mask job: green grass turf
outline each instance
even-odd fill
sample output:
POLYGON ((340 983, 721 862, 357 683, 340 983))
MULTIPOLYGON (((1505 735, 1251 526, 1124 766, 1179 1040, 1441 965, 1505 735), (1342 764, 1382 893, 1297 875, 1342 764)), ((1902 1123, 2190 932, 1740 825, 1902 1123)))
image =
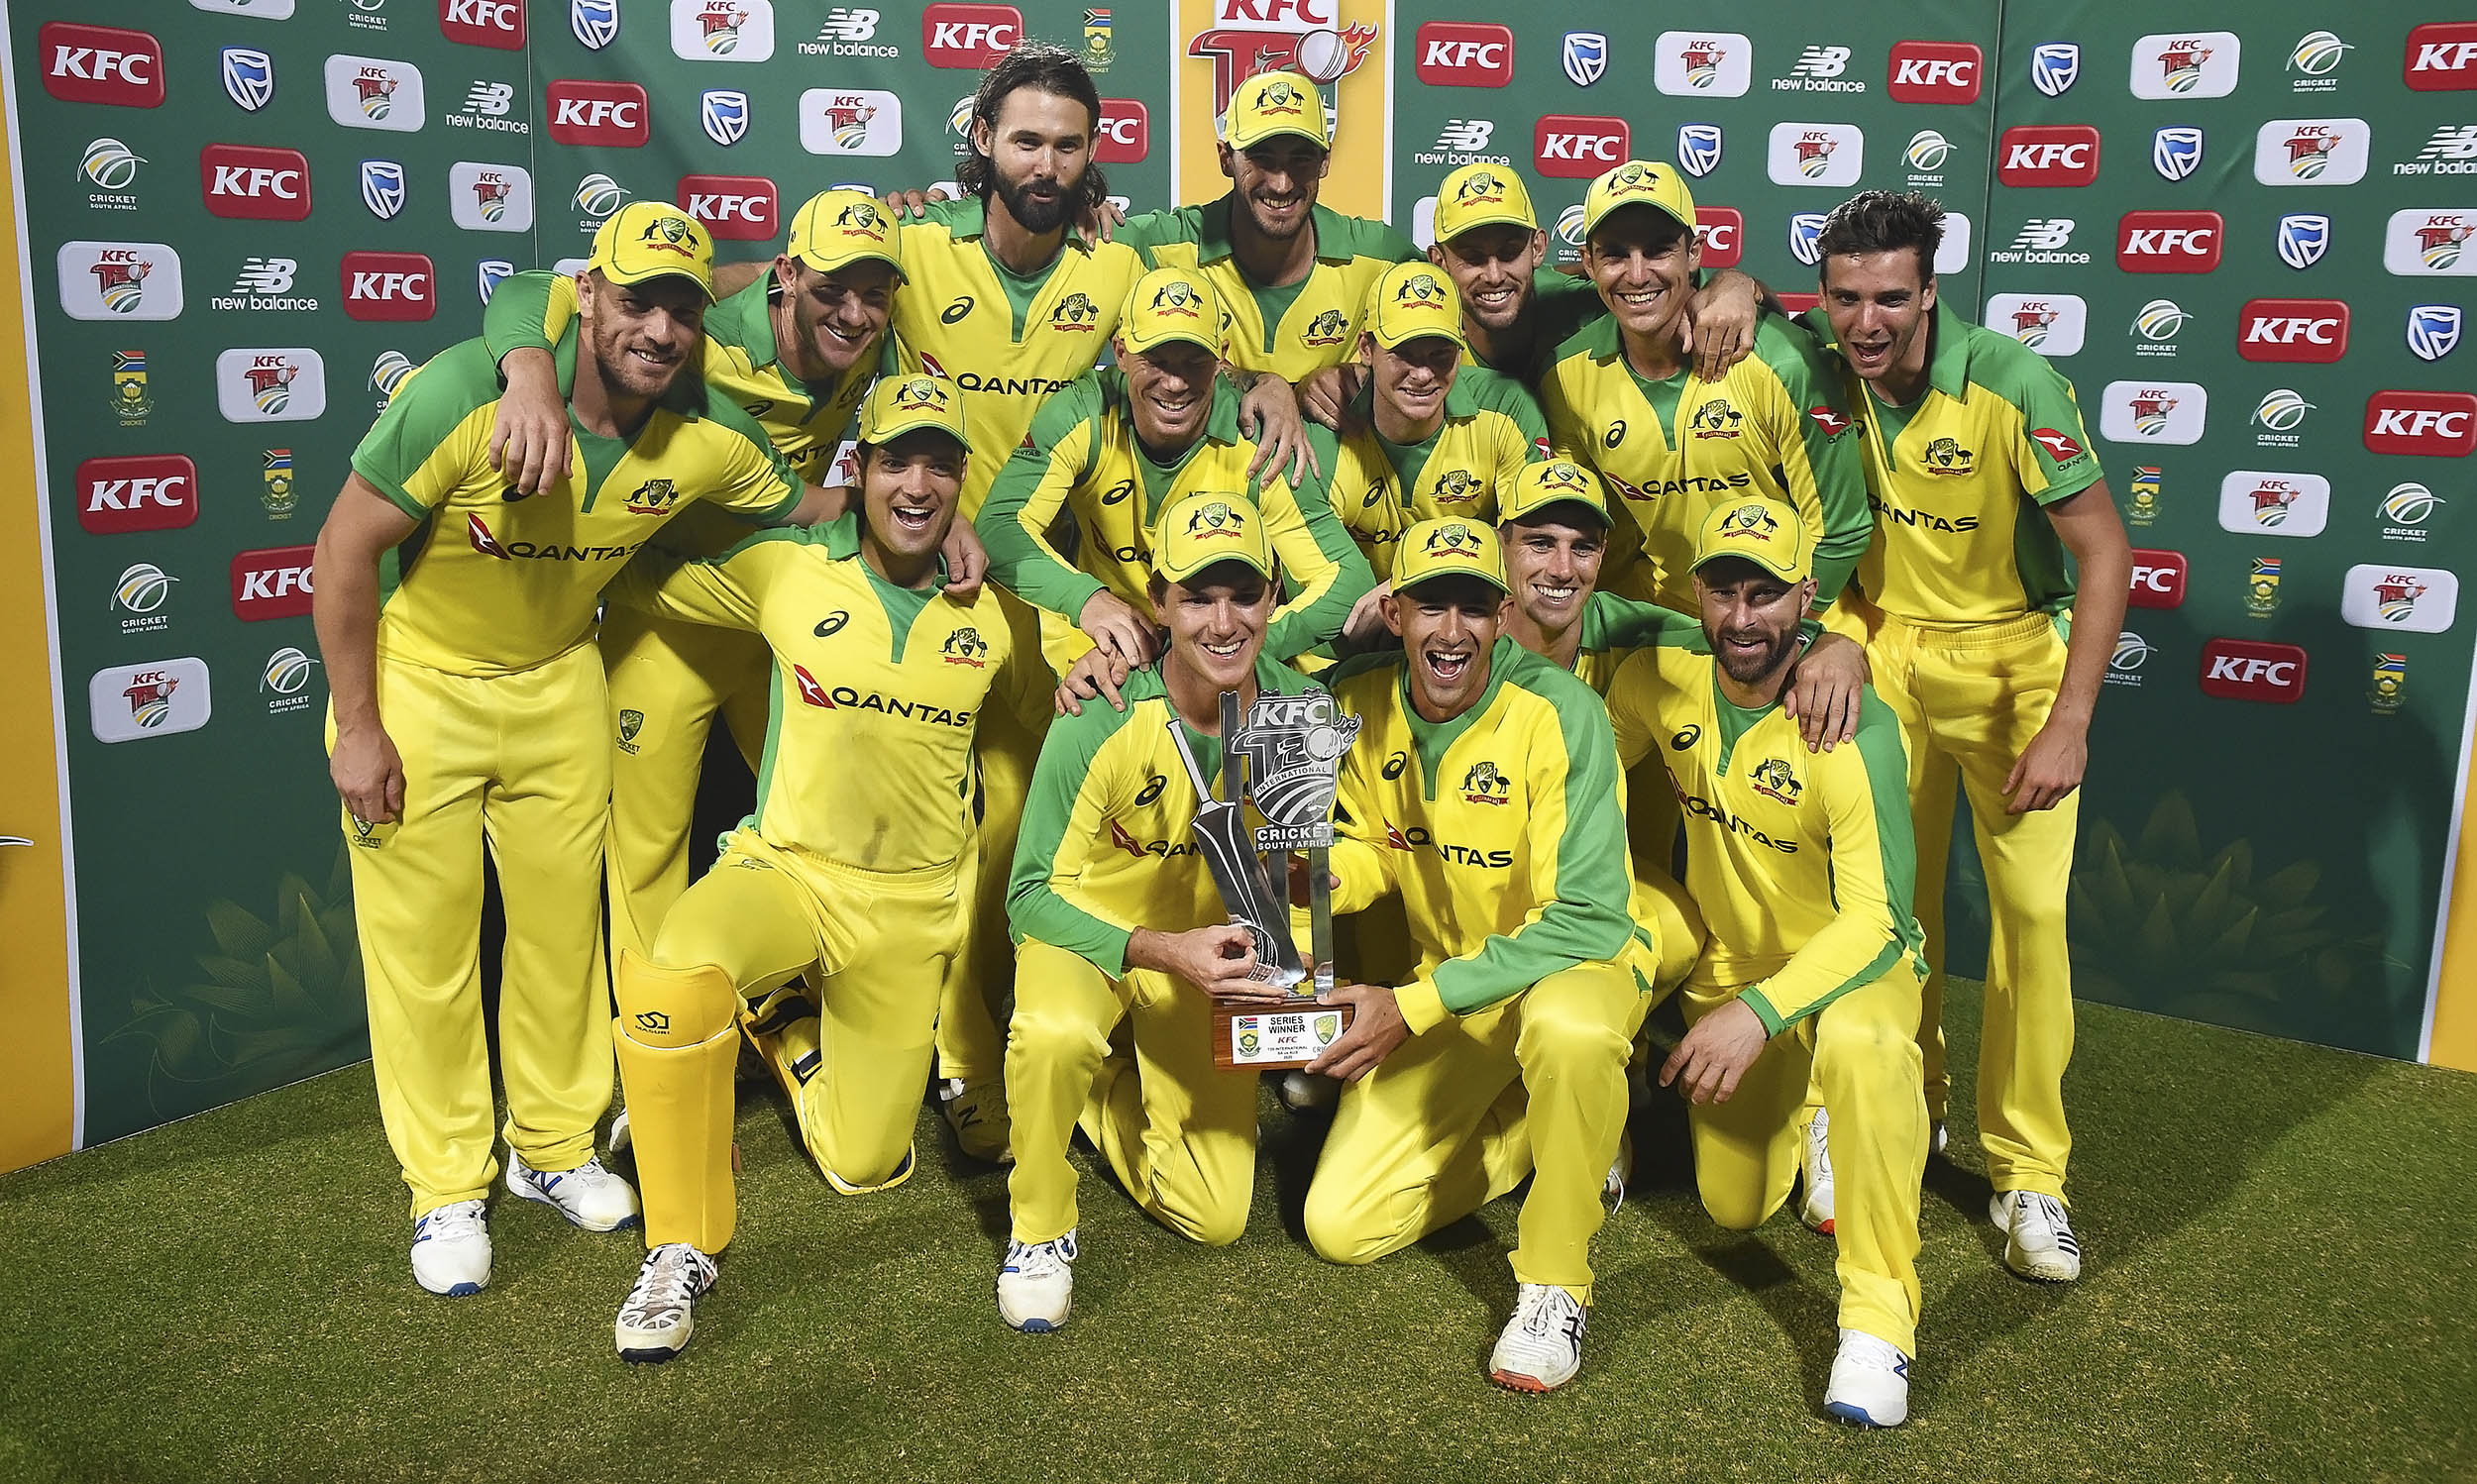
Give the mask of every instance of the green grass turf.
MULTIPOLYGON (((1649 1168, 1595 1244, 1599 1291, 1579 1382, 1545 1400, 1495 1392, 1481 1364, 1512 1300, 1510 1200, 1369 1270, 1321 1265, 1294 1234, 1313 1131, 1269 1104, 1255 1219, 1238 1246, 1205 1251, 1150 1225, 1087 1161, 1075 1320, 1052 1337, 1007 1332, 990 1297, 1005 1226, 1004 1175, 960 1165, 924 1113, 921 1173, 895 1194, 838 1199, 801 1158, 772 1101, 743 1085, 741 1228, 688 1354, 665 1368, 620 1365, 609 1325, 638 1259, 634 1235, 574 1233, 545 1207, 498 1200, 494 1286, 474 1300, 428 1298, 408 1278, 405 1219, 365 1066, 0 1180, 0 1480, 997 1480, 1379 1479, 2393 1480, 2477 1477, 2477 1269, 2468 1232, 2477 1079, 2085 1005, 2069 1092, 2079 1137, 2073 1181, 2089 1269, 2077 1288, 2039 1288, 2001 1270, 1962 1085, 1951 1161, 1931 1164, 1925 1199, 1925 1317, 1908 1428, 1863 1435, 1816 1417, 1835 1338, 1831 1247, 1783 1212, 1751 1236, 1718 1230, 1696 1205, 1667 1100, 1636 1126, 1649 1168)), ((1975 994, 1953 996, 1958 1064, 1974 1062, 1975 994)))

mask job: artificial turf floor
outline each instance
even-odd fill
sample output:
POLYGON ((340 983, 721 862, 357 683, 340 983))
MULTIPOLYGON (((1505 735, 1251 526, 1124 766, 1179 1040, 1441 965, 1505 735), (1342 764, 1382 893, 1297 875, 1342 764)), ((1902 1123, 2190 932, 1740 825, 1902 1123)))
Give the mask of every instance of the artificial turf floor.
MULTIPOLYGON (((546 1207, 495 1200, 493 1285, 478 1299, 436 1300, 410 1282, 405 1215, 365 1065, 0 1180, 0 1481, 399 1480, 2405 1480, 2477 1478, 2477 1259, 2467 1219, 2477 1180, 2477 1079, 2086 1005, 2071 1082, 2076 1220, 2090 1261, 2078 1287, 2035 1287, 2001 1269, 1964 1085, 1956 1089, 1952 1157, 1930 1164, 1925 1195, 1924 1320, 1907 1428, 1866 1435, 1817 1417, 1835 1338, 1831 1247, 1784 1212, 1748 1236, 1717 1229, 1696 1205, 1667 1095, 1635 1127, 1646 1167, 1594 1246, 1600 1285, 1579 1381, 1548 1399, 1488 1387, 1482 1362, 1512 1300, 1510 1199, 1368 1270, 1320 1264, 1294 1233, 1316 1129, 1267 1101, 1256 1212, 1236 1247, 1201 1250, 1146 1222, 1081 1152, 1084 1245, 1072 1324, 1050 1337, 1005 1330, 990 1296, 1005 1229, 1004 1174, 960 1163, 925 1111, 916 1178, 893 1194, 838 1199, 808 1166, 761 1085, 742 1084, 740 1228, 687 1354, 663 1368, 617 1362, 609 1323, 637 1265, 636 1233, 575 1233, 546 1207)), ((1975 1065, 1975 995, 1952 995, 1957 1066, 1975 1065)))

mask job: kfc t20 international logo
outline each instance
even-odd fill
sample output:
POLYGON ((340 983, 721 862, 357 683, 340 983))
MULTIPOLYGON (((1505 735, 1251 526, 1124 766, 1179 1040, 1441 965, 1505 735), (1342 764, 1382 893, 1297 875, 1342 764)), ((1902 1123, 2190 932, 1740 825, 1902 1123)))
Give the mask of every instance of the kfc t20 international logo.
POLYGON ((2130 92, 2142 99, 2181 99, 2225 97, 2237 85, 2241 45, 2235 32, 2153 33, 2134 42, 2130 58, 2130 92))
POLYGON ((324 64, 325 97, 329 118, 343 127, 399 132, 416 132, 423 128, 427 113, 420 69, 407 62, 347 54, 330 54, 324 64))
POLYGON ((1864 138, 1862 130, 1850 124, 1781 122, 1773 126, 1769 135, 1768 175, 1774 183, 1841 188, 1853 184, 1863 171, 1864 138))
POLYGON ((811 88, 801 94, 798 111, 801 148, 814 155, 856 157, 892 157, 900 151, 903 135, 903 106, 899 95, 888 90, 811 88))
POLYGON ((192 460, 176 454, 88 459, 79 464, 74 475, 78 522, 82 529, 99 535, 183 528, 195 523, 199 510, 198 478, 192 460))
POLYGON ((1423 83, 1442 86, 1502 87, 1510 84, 1513 74, 1514 39, 1511 30, 1501 24, 1444 21, 1430 21, 1419 25, 1414 37, 1415 76, 1423 83))
POLYGON ((211 143, 199 152, 200 186, 207 210, 214 216, 238 219, 299 221, 310 215, 312 200, 310 175, 306 159, 299 152, 288 149, 211 143))
POLYGON ((2222 529, 2239 534, 2308 538, 2320 534, 2327 526, 2331 486, 2327 478, 2315 474, 2236 470, 2222 477, 2217 517, 2222 529))
POLYGON ((100 742, 116 743, 197 730, 209 722, 212 710, 208 666, 196 657, 184 657, 112 668, 95 673, 89 680, 89 711, 91 732, 100 742))
POLYGON ((534 193, 530 173, 518 165, 457 160, 450 168, 450 215, 457 226, 472 231, 518 233, 530 231, 534 224, 534 193))
POLYGON ((1656 41, 1655 87, 1663 94, 1691 97, 1743 97, 1751 88, 1753 45, 1749 37, 1738 33, 1671 31, 1662 33, 1656 41))
POLYGON ((2103 391, 2100 429, 2102 436, 2119 443, 2188 445, 2199 442, 2207 422, 2208 390, 2198 382, 2148 382, 2121 380, 2107 383, 2103 391))
POLYGON ((2442 569, 2364 564, 2350 567, 2343 580, 2341 613, 2343 620, 2356 627, 2426 633, 2447 632, 2456 617, 2457 575, 2442 569))
POLYGON ((671 49, 676 56, 695 61, 761 62, 770 59, 775 50, 775 17, 771 0, 672 0, 670 32, 671 49))
POLYGON ((1992 294, 1988 301, 1984 323, 1990 328, 2009 335, 2043 356, 2053 358, 2077 355, 2085 344, 2088 312, 2086 301, 2075 294, 1992 294))
POLYGON ((2445 275, 2477 275, 2477 251, 2471 248, 2471 236, 2477 236, 2477 210, 2429 210, 2410 209, 2393 213, 2386 224, 2384 265, 2392 274, 2411 276, 2445 275))
POLYGON ((2257 181, 2266 185, 2288 186, 2355 184, 2365 176, 2369 161, 2371 129, 2365 120, 2352 118, 2272 119, 2258 128, 2252 170, 2257 181))
POLYGON ((646 145, 651 130, 647 95, 637 83, 566 79, 551 81, 546 88, 547 130, 553 141, 570 145, 631 148, 646 145))
POLYGON ((184 307, 180 258, 167 244, 98 241, 72 241, 62 244, 56 255, 57 291, 62 312, 77 320, 169 320, 177 317, 184 307))
POLYGON ((144 32, 53 20, 38 28, 37 45, 45 92, 64 101, 147 108, 160 107, 164 99, 163 55, 159 40, 144 32))
POLYGON ((215 379, 219 412, 229 422, 309 421, 322 415, 327 405, 323 362, 317 350, 305 347, 281 348, 239 348, 223 351, 216 360, 215 379))

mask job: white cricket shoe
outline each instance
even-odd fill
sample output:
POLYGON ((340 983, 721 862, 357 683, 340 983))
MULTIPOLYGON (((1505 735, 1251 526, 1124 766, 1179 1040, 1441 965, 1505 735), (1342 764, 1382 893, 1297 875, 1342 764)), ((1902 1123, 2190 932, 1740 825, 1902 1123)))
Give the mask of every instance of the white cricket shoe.
POLYGON ((664 1243, 649 1252, 615 1322, 615 1342, 620 1359, 632 1363, 661 1363, 674 1357, 687 1345, 693 1333, 694 1302, 713 1287, 718 1273, 714 1260, 686 1242, 664 1243))
POLYGON ((2024 1277, 2051 1282, 2072 1282, 2081 1276, 2082 1255, 2063 1203, 2052 1196, 2023 1191, 1997 1192, 1991 1199, 1990 1217, 2007 1235, 2004 1261, 2011 1270, 2024 1277))
POLYGON ((511 1148, 507 1164, 506 1187, 511 1195, 554 1206, 572 1223, 587 1230, 607 1231, 637 1224, 641 1215, 636 1193, 625 1180, 604 1168, 597 1157, 589 1157, 582 1165, 567 1171, 547 1172, 533 1170, 511 1148))
POLYGON ((628 1110, 623 1107, 617 1113, 610 1127, 607 1138, 607 1152, 614 1158, 632 1146, 632 1135, 628 1110))
POLYGON ((1634 1149, 1630 1131, 1622 1130, 1616 1155, 1605 1178, 1601 1196, 1608 1213, 1613 1216, 1622 1207, 1635 1165, 1634 1149))
POLYGON ((1072 1265, 1079 1254, 1076 1230, 1071 1229, 1056 1239, 1039 1243, 1012 1242, 997 1279, 996 1294, 1002 1318, 1011 1327, 1026 1333, 1052 1333, 1064 1325, 1072 1306, 1072 1265))
POLYGON ((1011 1146, 1011 1113, 1002 1077, 974 1083, 952 1078, 940 1080, 936 1088, 940 1110, 964 1154, 987 1163, 1003 1165, 1015 1162, 1011 1146))
POLYGON ((1934 1157, 1943 1155, 1946 1151, 1948 1140, 1947 1120, 1938 1118, 1931 1121, 1929 1156, 1934 1157))
POLYGON ((1507 1389, 1536 1394, 1549 1392, 1569 1382, 1579 1372, 1582 1339, 1588 1312, 1560 1285, 1521 1284, 1515 1311, 1497 1340, 1490 1359, 1490 1380, 1507 1389))
POLYGON ((1800 1138, 1800 1157, 1803 1191, 1799 1212, 1800 1219, 1813 1230, 1829 1235, 1835 1232, 1834 1180, 1828 1141, 1828 1109, 1819 1108, 1800 1138))
POLYGON ((481 1292, 489 1282, 492 1264, 492 1248, 487 1229, 485 1202, 471 1199, 437 1208, 416 1219, 409 1258, 418 1284, 429 1293, 452 1297, 470 1296, 481 1292))
POLYGON ((1908 1357, 1891 1344, 1862 1330, 1841 1328, 1839 1346, 1830 1374, 1824 1405, 1827 1415, 1863 1428, 1894 1428, 1905 1422, 1908 1410, 1908 1357))

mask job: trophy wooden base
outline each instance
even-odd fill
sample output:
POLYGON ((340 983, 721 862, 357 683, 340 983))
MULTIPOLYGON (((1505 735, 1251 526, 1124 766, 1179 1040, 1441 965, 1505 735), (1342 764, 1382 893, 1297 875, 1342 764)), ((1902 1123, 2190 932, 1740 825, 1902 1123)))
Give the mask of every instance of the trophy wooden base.
POLYGON ((1219 1001, 1213 1007, 1214 1064, 1221 1069, 1278 1070, 1306 1066, 1338 1039, 1353 1019, 1351 1006, 1324 1006, 1307 996, 1280 1005, 1243 1005, 1219 1001))

